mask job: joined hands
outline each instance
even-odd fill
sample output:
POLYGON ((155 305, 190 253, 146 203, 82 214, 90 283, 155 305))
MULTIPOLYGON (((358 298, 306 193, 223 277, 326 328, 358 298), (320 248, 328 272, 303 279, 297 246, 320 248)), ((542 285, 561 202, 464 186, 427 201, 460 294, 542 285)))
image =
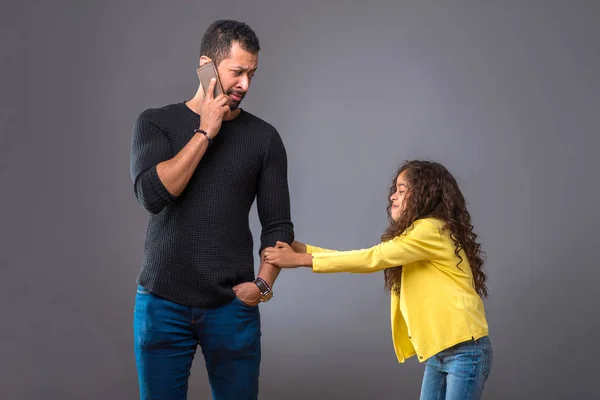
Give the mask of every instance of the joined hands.
POLYGON ((263 260, 280 268, 296 268, 302 266, 312 266, 312 256, 308 254, 296 252, 290 245, 284 242, 277 241, 276 246, 274 247, 269 247, 264 250, 263 256, 263 260))

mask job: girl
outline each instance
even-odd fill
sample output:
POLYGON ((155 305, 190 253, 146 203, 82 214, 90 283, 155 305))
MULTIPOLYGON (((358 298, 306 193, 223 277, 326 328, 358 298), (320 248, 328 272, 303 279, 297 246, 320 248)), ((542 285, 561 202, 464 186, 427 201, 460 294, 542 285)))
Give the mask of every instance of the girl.
POLYGON ((391 314, 393 345, 400 364, 415 354, 426 366, 421 388, 421 400, 438 399, 466 400, 480 398, 491 368, 493 355, 482 298, 487 296, 486 277, 482 270, 482 253, 462 194, 455 179, 445 167, 435 162, 410 161, 404 163, 396 174, 390 192, 388 211, 390 222, 378 245, 363 250, 337 251, 320 248, 294 241, 292 245, 280 242, 264 251, 265 261, 282 268, 311 267, 314 273, 348 272, 365 273, 384 270, 385 288, 391 292, 391 314))

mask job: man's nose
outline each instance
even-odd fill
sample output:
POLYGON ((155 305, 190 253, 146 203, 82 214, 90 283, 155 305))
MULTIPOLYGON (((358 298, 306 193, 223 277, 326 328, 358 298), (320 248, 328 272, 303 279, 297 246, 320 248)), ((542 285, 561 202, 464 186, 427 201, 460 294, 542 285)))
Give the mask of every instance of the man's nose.
POLYGON ((245 92, 249 90, 248 89, 250 84, 250 80, 248 76, 245 75, 240 78, 240 80, 237 86, 245 92))

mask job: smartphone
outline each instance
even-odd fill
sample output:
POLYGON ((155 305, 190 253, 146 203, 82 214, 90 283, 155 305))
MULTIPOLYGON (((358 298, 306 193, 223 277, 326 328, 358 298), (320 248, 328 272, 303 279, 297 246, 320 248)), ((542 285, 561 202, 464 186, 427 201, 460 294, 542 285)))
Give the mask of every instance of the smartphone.
POLYGON ((197 68, 197 72, 200 83, 205 94, 206 94, 210 81, 213 77, 216 78, 216 83, 214 93, 214 97, 217 97, 218 95, 223 93, 222 85, 221 85, 217 70, 214 62, 211 61, 197 68))

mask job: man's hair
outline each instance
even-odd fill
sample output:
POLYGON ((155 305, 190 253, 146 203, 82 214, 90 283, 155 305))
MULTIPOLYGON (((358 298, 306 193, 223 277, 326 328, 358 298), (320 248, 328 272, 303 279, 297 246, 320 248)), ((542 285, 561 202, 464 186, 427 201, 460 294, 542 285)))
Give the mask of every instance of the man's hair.
POLYGON ((233 20, 217 20, 210 25, 206 31, 201 41, 200 56, 204 56, 208 57, 218 66, 222 60, 228 58, 233 42, 237 42, 244 50, 256 55, 260 49, 259 41, 254 31, 245 23, 233 20))

